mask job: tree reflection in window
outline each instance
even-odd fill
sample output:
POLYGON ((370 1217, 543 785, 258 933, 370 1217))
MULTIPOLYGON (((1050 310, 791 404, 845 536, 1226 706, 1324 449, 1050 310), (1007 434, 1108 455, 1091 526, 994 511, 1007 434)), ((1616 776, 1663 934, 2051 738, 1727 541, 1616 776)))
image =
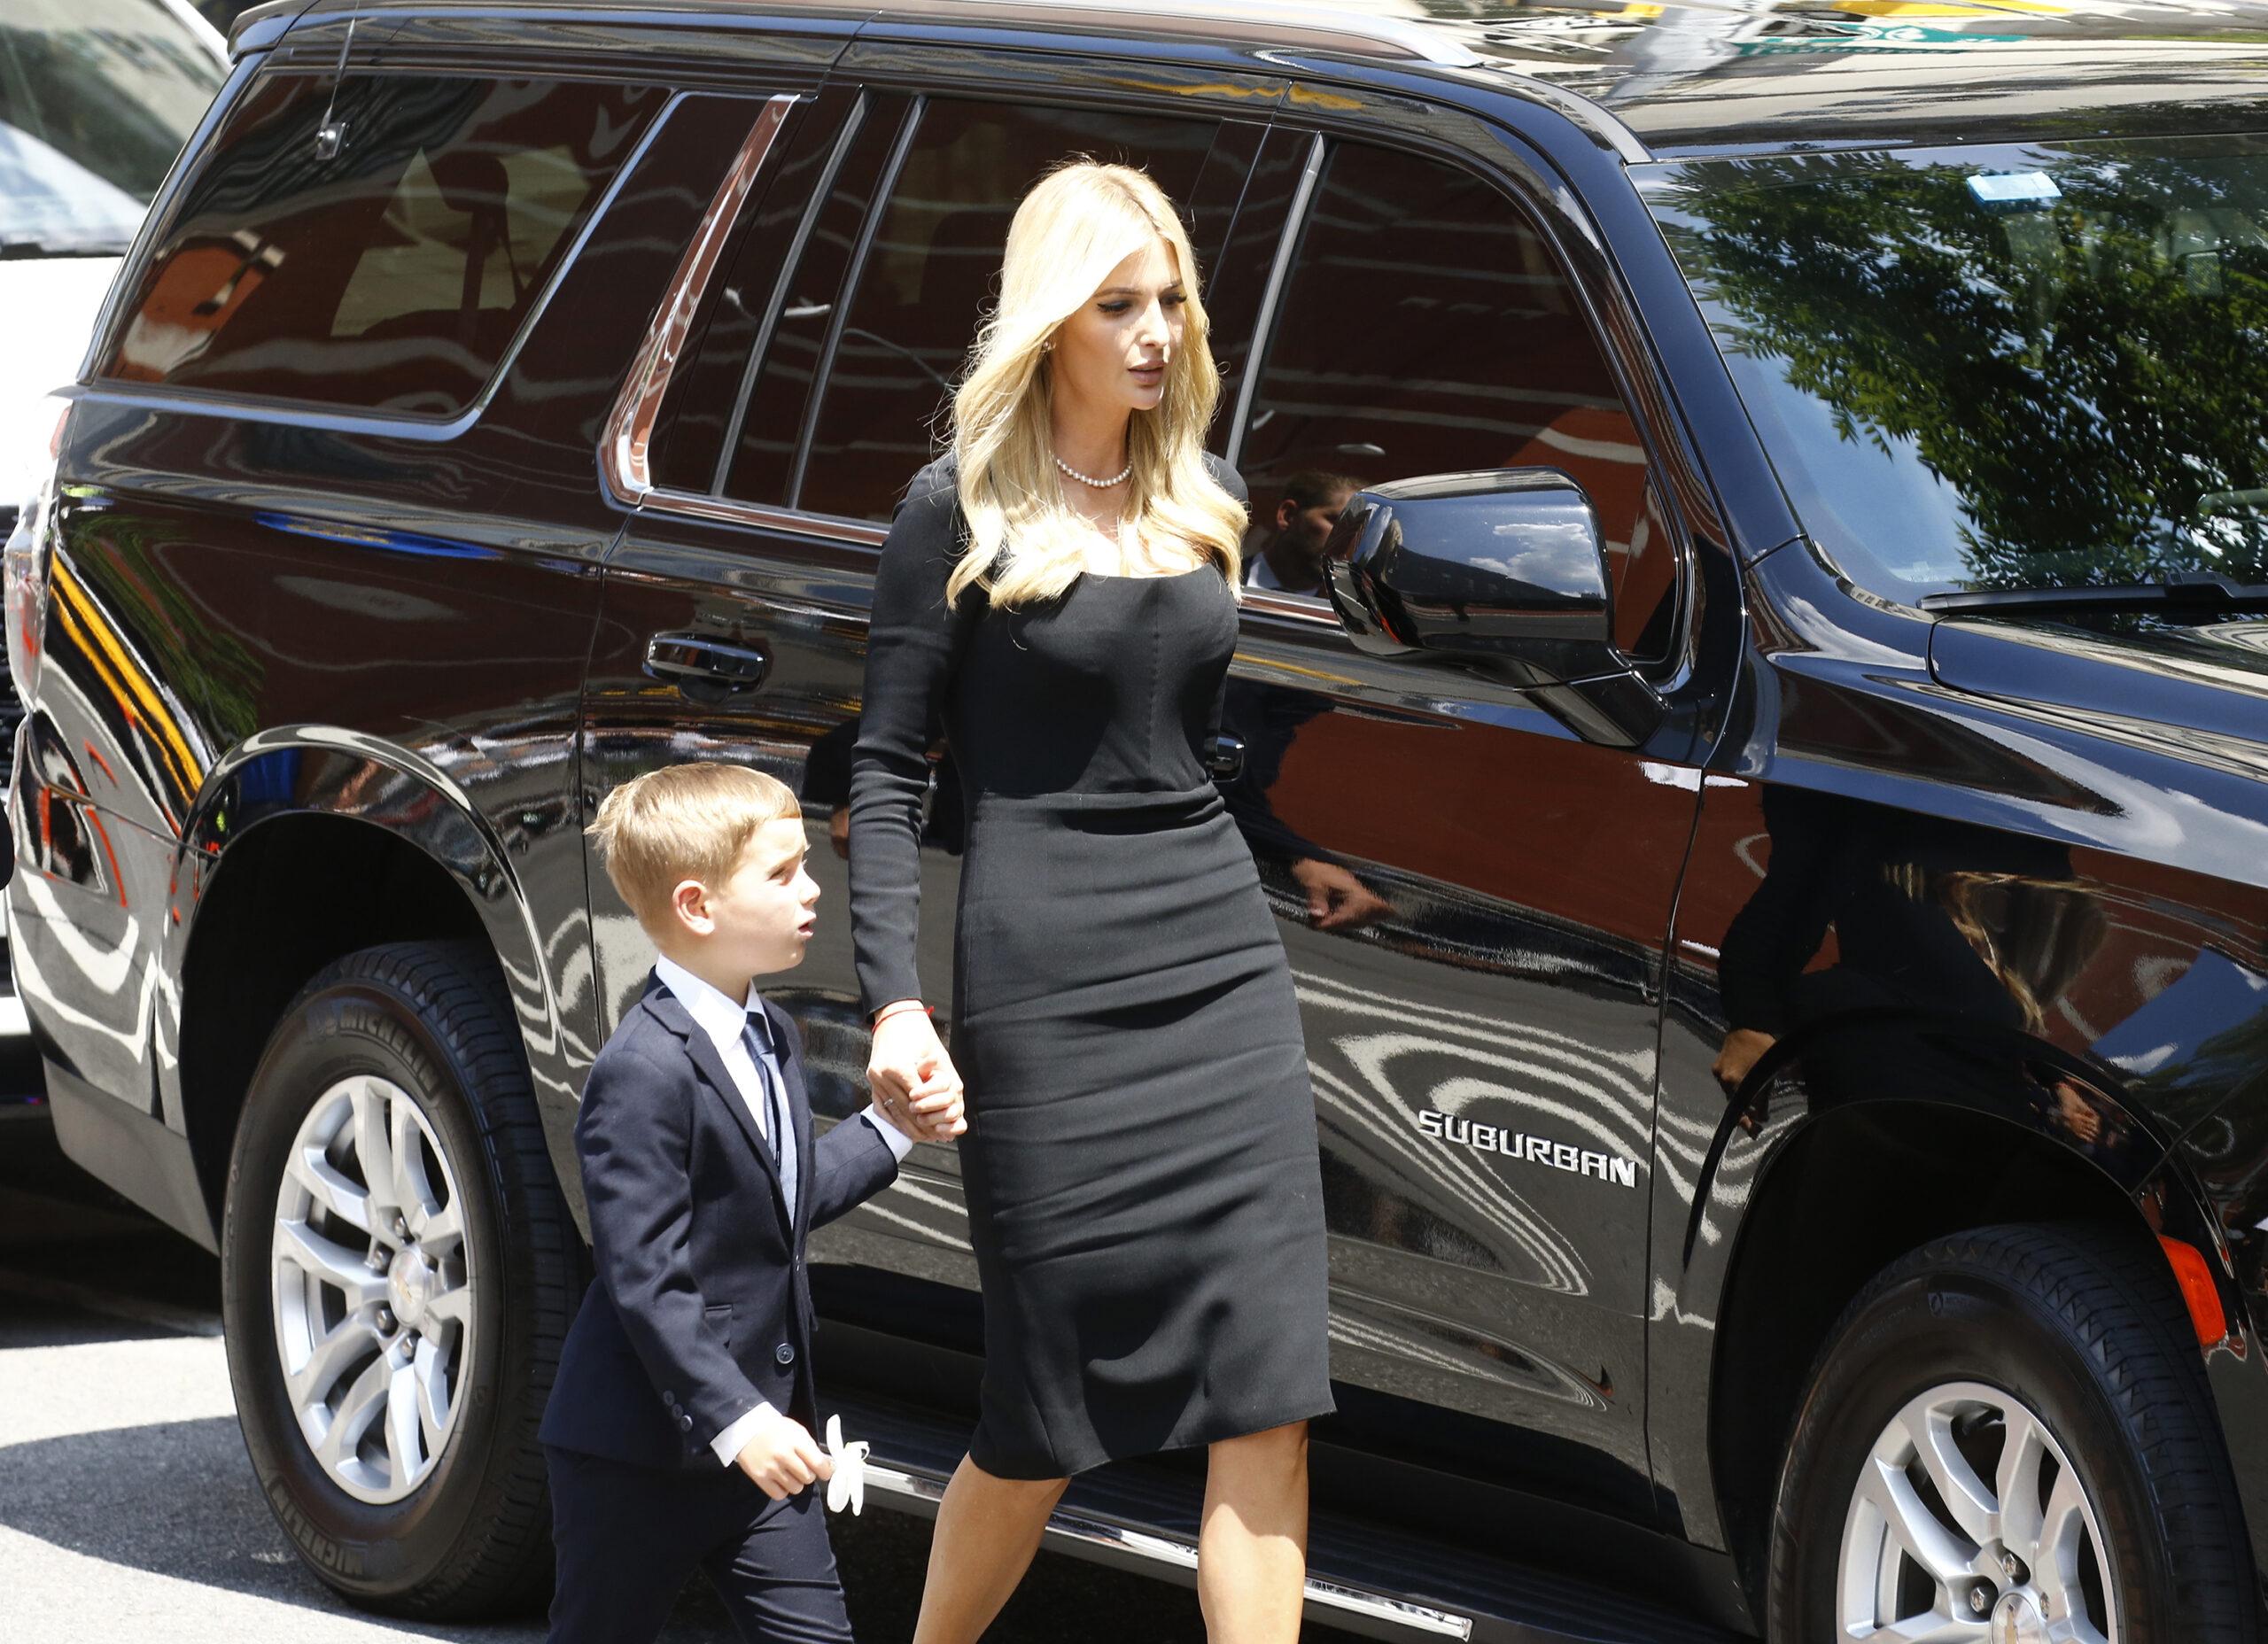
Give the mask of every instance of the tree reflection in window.
POLYGON ((1890 156, 1786 156, 1694 165, 1656 195, 1657 210, 1807 529, 1857 581, 1899 598, 1941 588, 2115 585, 2202 570, 2257 583, 2268 554, 2268 378, 2260 365, 2268 318, 2268 142, 2222 137, 1890 156))

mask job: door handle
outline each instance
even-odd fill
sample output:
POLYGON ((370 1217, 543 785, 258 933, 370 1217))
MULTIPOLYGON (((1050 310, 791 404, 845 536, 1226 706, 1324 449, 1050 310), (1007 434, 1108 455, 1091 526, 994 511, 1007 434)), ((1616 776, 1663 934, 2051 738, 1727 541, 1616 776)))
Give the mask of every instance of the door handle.
POLYGON ((645 672, 680 686, 704 687, 703 694, 750 692, 761 685, 770 671, 770 655, 759 647, 745 643, 734 644, 698 633, 668 633, 651 636, 646 648, 645 672))

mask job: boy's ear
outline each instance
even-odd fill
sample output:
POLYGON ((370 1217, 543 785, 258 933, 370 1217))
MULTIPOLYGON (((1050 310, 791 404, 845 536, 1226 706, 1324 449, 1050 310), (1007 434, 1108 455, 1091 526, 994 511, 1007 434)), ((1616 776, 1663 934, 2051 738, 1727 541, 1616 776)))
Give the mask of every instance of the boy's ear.
POLYGON ((707 904, 708 891, 699 880, 687 879, 680 881, 672 889, 668 910, 672 922, 692 934, 705 936, 713 933, 716 924, 707 904))

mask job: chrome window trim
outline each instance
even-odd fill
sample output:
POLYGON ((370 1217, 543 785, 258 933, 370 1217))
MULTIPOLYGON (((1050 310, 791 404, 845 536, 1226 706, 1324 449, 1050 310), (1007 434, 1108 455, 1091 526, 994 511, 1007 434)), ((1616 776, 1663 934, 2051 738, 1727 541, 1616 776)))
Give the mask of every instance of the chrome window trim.
MULTIPOLYGON (((812 388, 799 430, 794 464, 786 492, 787 506, 793 510, 799 504, 811 453, 821 420, 834 363, 851 307, 859 294, 864 271, 885 211, 930 103, 927 96, 913 96, 880 173, 846 268, 822 347, 815 361, 812 388)), ((822 209, 825 201, 814 198, 814 210, 822 209)))
POLYGON ((746 502, 726 497, 659 488, 646 492, 638 507, 685 517, 785 533, 879 549, 888 536, 888 528, 876 523, 797 511, 773 505, 746 502))
MULTIPOLYGON (((276 423, 435 442, 454 439, 470 430, 485 414, 555 295, 677 109, 695 93, 672 93, 596 201, 495 364, 481 390, 463 409, 445 420, 339 407, 335 403, 183 388, 116 386, 104 379, 90 379, 94 361, 107 350, 126 270, 136 269, 144 243, 139 237, 108 299, 97 334, 100 340, 82 368, 82 384, 75 396, 109 403, 257 423, 276 423)), ((153 237, 159 219, 154 205, 142 232, 153 237)), ((202 143, 209 134, 202 126, 192 144, 202 143)), ((470 79, 482 76, 462 74, 431 77, 470 79)), ((247 74, 256 59, 246 59, 247 74)))
POLYGON ((831 194, 843 164, 872 108, 872 94, 861 88, 797 221, 746 362, 727 421, 708 491, 712 496, 724 494, 750 400, 791 289, 793 280, 818 219, 819 205, 831 194))
POLYGON ((1338 631, 1341 625, 1332 608, 1324 597, 1293 595, 1247 585, 1242 588, 1241 609, 1245 614, 1268 617, 1338 631))
POLYGON ((600 467, 604 482, 616 500, 632 505, 652 490, 649 451, 655 420, 677 361, 730 234, 789 109, 799 100, 793 93, 771 97, 757 114, 732 165, 699 222, 628 372, 605 430, 600 467))
POLYGON ((1328 148, 1328 138, 1321 132, 1316 133, 1286 213, 1285 227, 1270 272, 1256 319, 1223 459, 1230 469, 1239 469, 1254 396, 1268 360, 1279 301, 1305 226, 1328 148))

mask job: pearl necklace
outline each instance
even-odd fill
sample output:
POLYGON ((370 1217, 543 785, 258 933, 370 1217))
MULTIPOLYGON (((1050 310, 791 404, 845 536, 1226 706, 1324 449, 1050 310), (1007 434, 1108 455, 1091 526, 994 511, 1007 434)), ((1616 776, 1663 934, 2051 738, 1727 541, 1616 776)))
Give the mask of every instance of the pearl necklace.
POLYGON ((1063 461, 1059 455, 1052 460, 1064 475, 1085 485, 1099 490, 1111 488, 1127 480, 1132 473, 1130 457, 1127 465, 1118 475, 1107 479, 1095 478, 1080 472, 1063 461))

